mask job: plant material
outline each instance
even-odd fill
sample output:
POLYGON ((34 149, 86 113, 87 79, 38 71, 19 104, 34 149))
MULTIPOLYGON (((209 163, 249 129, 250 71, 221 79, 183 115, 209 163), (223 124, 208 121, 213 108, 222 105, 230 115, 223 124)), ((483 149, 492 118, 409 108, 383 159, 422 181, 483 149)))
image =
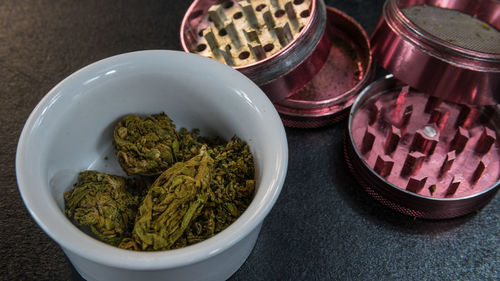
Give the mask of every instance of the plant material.
POLYGON ((151 187, 148 193, 140 205, 134 227, 132 237, 142 250, 163 250, 170 249, 174 244, 183 234, 186 228, 197 218, 208 199, 208 192, 211 176, 211 170, 213 167, 213 160, 208 154, 204 146, 198 155, 185 162, 178 162, 159 176, 151 187))
POLYGON ((152 251, 174 249, 194 244, 207 239, 224 230, 244 212, 253 198, 255 186, 253 157, 247 144, 235 136, 228 142, 215 138, 200 137, 197 128, 190 131, 182 127, 178 132, 170 119, 165 113, 143 117, 136 115, 130 115, 121 120, 114 130, 114 143, 119 163, 128 175, 141 175, 129 179, 93 171, 85 171, 80 173, 78 182, 73 190, 65 193, 66 213, 76 223, 90 228, 91 232, 103 241, 123 249, 139 251, 152 251))
POLYGON ((215 146, 209 150, 209 154, 214 158, 214 170, 208 190, 208 199, 201 213, 193 222, 182 237, 178 240, 172 248, 180 248, 200 242, 211 237, 225 229, 237 219, 246 209, 250 203, 253 197, 255 189, 253 157, 247 144, 235 136, 229 142, 215 146))
POLYGON ((197 131, 189 132, 183 128, 178 135, 175 126, 170 118, 164 113, 142 117, 135 114, 129 115, 122 119, 115 128, 113 137, 117 158, 121 166, 128 175, 134 175, 155 176, 160 174, 176 162, 185 160, 190 158, 198 153, 200 145, 196 143, 197 131))
POLYGON ((89 170, 81 172, 78 177, 78 182, 73 189, 64 194, 65 204, 65 214, 82 226, 88 226, 91 232, 103 241, 113 245, 118 245, 125 236, 129 235, 134 220, 135 212, 140 198, 129 191, 130 182, 122 177, 89 170))
POLYGON ((205 142, 199 135, 200 133, 199 129, 194 129, 190 131, 185 128, 181 128, 181 129, 177 131, 178 138, 180 143, 179 148, 179 161, 185 161, 199 154, 201 148, 205 142))

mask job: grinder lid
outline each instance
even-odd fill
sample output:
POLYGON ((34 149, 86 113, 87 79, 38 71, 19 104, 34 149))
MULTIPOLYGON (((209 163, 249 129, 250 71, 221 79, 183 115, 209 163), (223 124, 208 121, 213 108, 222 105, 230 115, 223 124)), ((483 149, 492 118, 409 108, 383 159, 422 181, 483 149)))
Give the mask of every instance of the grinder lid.
POLYGON ((330 125, 346 117, 355 98, 373 79, 374 70, 368 36, 361 26, 353 19, 340 10, 326 6, 322 0, 279 0, 275 1, 265 0, 246 1, 234 0, 195 0, 187 11, 181 26, 181 41, 184 51, 219 59, 245 75, 258 85, 274 104, 286 127, 312 128, 330 125), (293 37, 283 41, 284 30, 294 29, 293 37), (257 22, 259 28, 255 28, 252 24, 257 22), (301 24, 296 24, 299 17, 301 24), (249 63, 251 53, 252 63, 249 63), (226 45, 229 41, 233 45, 226 45), (237 31, 235 25, 240 27, 237 31))
POLYGON ((371 39, 373 55, 384 68, 412 87, 433 96, 456 103, 475 105, 488 105, 500 103, 500 2, 495 0, 480 0, 476 1, 460 0, 445 1, 437 0, 386 0, 381 17, 371 39))

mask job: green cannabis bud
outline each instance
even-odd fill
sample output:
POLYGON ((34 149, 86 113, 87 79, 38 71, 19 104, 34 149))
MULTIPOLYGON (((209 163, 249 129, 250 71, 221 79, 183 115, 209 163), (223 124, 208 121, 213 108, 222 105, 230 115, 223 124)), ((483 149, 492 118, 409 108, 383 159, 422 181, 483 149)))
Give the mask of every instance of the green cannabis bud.
POLYGON ((215 172, 211 182, 211 192, 210 200, 216 203, 217 208, 216 217, 217 219, 216 232, 221 231, 238 218, 248 206, 253 198, 255 187, 255 183, 254 178, 255 174, 253 158, 248 145, 237 137, 233 137, 229 142, 214 149, 215 172))
MULTIPOLYGON (((208 194, 207 190, 210 184, 211 174, 213 167, 213 161, 207 152, 206 147, 202 147, 198 155, 185 162, 178 162, 160 175, 153 184, 141 204, 138 211, 132 235, 133 238, 142 250, 163 250, 170 249, 183 234, 185 230, 189 227, 192 221, 196 219, 202 210, 208 198, 208 194)), ((132 249, 131 243, 122 245, 132 249)))
POLYGON ((185 128, 181 128, 177 133, 180 144, 179 147, 180 147, 179 156, 180 154, 179 161, 186 161, 199 154, 200 150, 203 145, 203 142, 199 136, 199 129, 194 129, 189 131, 185 128))
POLYGON ((176 162, 187 160, 198 154, 202 145, 198 140, 199 130, 188 131, 185 127, 176 132, 176 126, 168 116, 162 113, 143 117, 133 114, 127 116, 121 120, 115 128, 113 137, 117 158, 121 166, 128 175, 132 175, 155 176, 160 174, 176 162))
POLYGON ((81 172, 78 177, 78 183, 74 185, 74 188, 64 194, 65 204, 65 214, 82 226, 88 226, 93 234, 103 241, 116 246, 120 243, 122 239, 129 234, 135 217, 135 213, 138 203, 139 197, 128 191, 128 181, 122 177, 89 170, 81 172))
POLYGON ((133 114, 127 116, 121 120, 115 128, 113 137, 117 158, 121 166, 128 175, 140 175, 151 176, 160 174, 174 163, 177 162, 176 155, 179 154, 179 141, 175 130, 175 126, 172 121, 167 115, 163 114, 152 115, 144 117, 133 114))
POLYGON ((235 136, 229 142, 215 146, 209 150, 209 154, 214 158, 214 170, 208 191, 209 195, 207 202, 204 209, 198 218, 194 221, 186 232, 184 245, 180 243, 175 247, 179 247, 196 243, 209 238, 225 229, 239 217, 246 209, 252 200, 255 189, 253 157, 247 144, 235 136))
POLYGON ((119 122, 113 132, 113 142, 119 163, 126 173, 135 177, 128 178, 92 171, 85 171, 79 174, 78 182, 73 189, 64 194, 66 215, 85 230, 89 230, 101 240, 123 249, 139 251, 150 251, 175 249, 191 245, 207 239, 224 230, 244 212, 252 200, 255 190, 253 157, 247 144, 235 136, 228 142, 218 138, 199 137, 199 129, 188 130, 183 128, 177 131, 175 125, 167 115, 162 113, 148 116, 128 115, 119 122))

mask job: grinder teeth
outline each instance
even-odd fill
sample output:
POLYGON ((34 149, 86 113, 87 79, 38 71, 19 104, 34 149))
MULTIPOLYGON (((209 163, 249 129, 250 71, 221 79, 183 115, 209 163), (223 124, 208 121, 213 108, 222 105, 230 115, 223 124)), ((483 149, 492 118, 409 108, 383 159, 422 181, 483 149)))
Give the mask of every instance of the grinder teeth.
POLYGON ((419 175, 420 176, 410 178, 407 185, 406 190, 416 193, 417 193, 424 188, 422 187, 424 187, 428 177, 427 176, 419 175))
POLYGON ((477 153, 482 155, 487 153, 491 149, 493 145, 496 141, 496 133, 492 129, 485 127, 484 127, 481 135, 476 145, 475 149, 476 153, 477 153))
POLYGON ((311 15, 311 0, 242 0, 234 1, 229 0, 212 6, 208 9, 206 19, 199 24, 196 46, 192 46, 192 52, 208 57, 213 58, 231 66, 244 66, 264 59, 278 52, 292 42, 309 22, 311 15))
POLYGON ((440 169, 439 176, 440 178, 444 174, 450 170, 456 158, 456 154, 455 151, 450 151, 452 152, 448 152, 444 161, 440 169))
POLYGON ((385 144, 385 152, 386 154, 390 154, 394 152, 397 148, 400 140, 401 138, 401 130, 392 125, 391 128, 391 130, 388 135, 385 144))
POLYGON ((497 143, 497 128, 492 118, 498 118, 498 112, 492 108, 482 109, 448 103, 433 97, 429 98, 422 94, 414 92, 408 87, 404 87, 392 95, 388 94, 376 96, 364 104, 353 117, 353 135, 355 143, 366 163, 386 181, 410 192, 433 197, 450 197, 465 196, 485 189, 497 183, 500 177, 500 168, 498 164, 500 153, 497 143))

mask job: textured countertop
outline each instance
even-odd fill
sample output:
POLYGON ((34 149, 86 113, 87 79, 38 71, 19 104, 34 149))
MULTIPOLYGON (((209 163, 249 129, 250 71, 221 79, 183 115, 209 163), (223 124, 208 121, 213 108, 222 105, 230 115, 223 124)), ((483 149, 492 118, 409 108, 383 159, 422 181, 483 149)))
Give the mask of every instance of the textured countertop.
MULTIPOLYGON (((230 280, 500 280, 500 196, 496 196, 491 203, 478 212, 461 218, 439 221, 420 220, 395 213, 371 199, 359 186, 349 172, 343 156, 343 139, 346 123, 342 122, 326 128, 310 130, 287 129, 289 148, 289 169, 283 190, 276 204, 266 220, 252 254, 230 280)), ((155 0, 146 1, 132 0, 100 1, 25 0, 13 1, 0 1, 0 227, 0 280, 81 280, 59 247, 38 227, 25 208, 18 192, 14 168, 16 145, 24 123, 40 99, 62 79, 78 69, 97 60, 125 52, 148 49, 181 49, 179 38, 180 22, 191 1, 155 0)), ((339 0, 325 2, 353 16, 370 34, 374 29, 384 1, 339 0)))

